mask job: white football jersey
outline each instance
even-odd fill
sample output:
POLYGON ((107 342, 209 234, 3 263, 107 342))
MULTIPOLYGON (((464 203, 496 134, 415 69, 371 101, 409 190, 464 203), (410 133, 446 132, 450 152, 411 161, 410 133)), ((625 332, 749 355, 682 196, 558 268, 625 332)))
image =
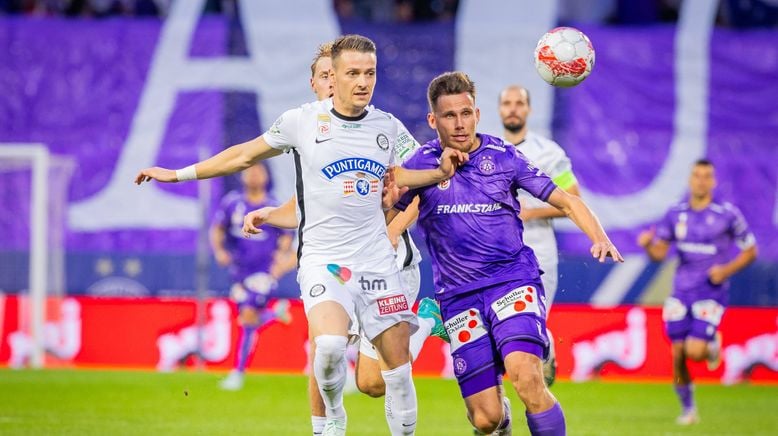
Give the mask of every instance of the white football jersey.
POLYGON ((300 267, 333 264, 357 268, 363 271, 384 271, 395 259, 396 255, 388 239, 381 204, 383 177, 388 166, 397 164, 412 154, 418 144, 403 125, 390 114, 371 107, 358 117, 348 117, 335 113, 329 100, 306 104, 286 112, 264 133, 263 138, 271 147, 292 152, 295 163, 299 242, 298 255, 300 267))
MULTIPOLYGON (((525 137, 524 141, 516 145, 517 149, 522 153, 538 168, 548 175, 559 187, 564 189, 576 182, 575 177, 572 172, 572 164, 562 147, 554 141, 529 131, 525 137)), ((538 219, 524 223, 524 229, 523 238, 525 243, 532 248, 538 258, 541 269, 552 269, 543 265, 557 265, 558 261, 558 252, 551 219, 538 219)), ((520 190, 518 197, 523 204, 529 208, 548 207, 548 204, 534 197, 525 191, 520 190)))

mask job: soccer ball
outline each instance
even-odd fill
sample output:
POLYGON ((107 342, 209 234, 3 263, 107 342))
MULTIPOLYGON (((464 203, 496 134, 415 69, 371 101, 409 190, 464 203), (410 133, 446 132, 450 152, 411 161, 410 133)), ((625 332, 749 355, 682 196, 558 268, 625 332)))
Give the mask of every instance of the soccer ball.
POLYGON ((572 87, 582 82, 592 71, 595 61, 595 54, 594 49, 588 37, 579 30, 571 27, 558 27, 543 35, 539 41, 534 53, 535 65, 540 76, 549 84, 560 87, 572 87))

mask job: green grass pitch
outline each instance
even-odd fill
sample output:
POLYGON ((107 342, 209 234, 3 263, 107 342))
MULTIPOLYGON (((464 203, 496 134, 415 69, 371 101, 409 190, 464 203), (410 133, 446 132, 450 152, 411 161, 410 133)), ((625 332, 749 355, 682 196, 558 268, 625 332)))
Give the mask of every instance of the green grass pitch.
MULTIPOLYGON (((217 387, 222 374, 205 372, 184 372, 169 374, 146 372, 72 370, 20 371, 0 370, 0 435, 310 435, 310 422, 306 396, 306 379, 301 376, 267 375, 248 375, 244 390, 237 392, 224 392, 217 387)), ((778 386, 738 386, 698 385, 696 392, 702 423, 691 427, 679 427, 673 423, 679 408, 671 387, 667 384, 590 382, 579 384, 559 381, 552 390, 564 406, 569 435, 777 435, 778 429, 778 386)), ((454 381, 419 377, 415 380, 419 401, 418 435, 470 435, 463 404, 454 381)), ((372 399, 360 394, 346 395, 346 406, 349 413, 349 435, 388 435, 383 413, 383 399, 372 399)), ((515 435, 528 434, 521 405, 511 388, 515 435)))

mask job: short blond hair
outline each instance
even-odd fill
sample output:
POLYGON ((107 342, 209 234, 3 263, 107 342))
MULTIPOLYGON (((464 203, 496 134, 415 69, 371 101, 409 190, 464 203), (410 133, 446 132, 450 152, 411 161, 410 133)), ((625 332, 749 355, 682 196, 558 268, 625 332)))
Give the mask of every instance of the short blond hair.
POLYGON ((315 55, 311 64, 311 77, 314 77, 316 72, 316 66, 319 60, 323 58, 330 57, 332 56, 332 49, 333 43, 329 42, 319 45, 317 49, 316 55, 315 55))

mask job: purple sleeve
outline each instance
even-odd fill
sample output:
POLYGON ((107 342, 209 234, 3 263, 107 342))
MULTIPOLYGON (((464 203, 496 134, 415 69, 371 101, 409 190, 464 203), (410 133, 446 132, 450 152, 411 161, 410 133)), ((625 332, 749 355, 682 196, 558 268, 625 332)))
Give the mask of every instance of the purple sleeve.
MULTIPOLYGON (((426 155, 420 148, 417 148, 411 157, 407 158, 402 165, 403 168, 414 170, 425 168, 423 161, 426 155)), ((401 211, 405 211, 412 201, 419 193, 419 189, 410 189, 407 193, 406 192, 393 207, 401 211)))
POLYGON ((756 243, 755 238, 748 225, 742 213, 737 207, 730 205, 733 216, 731 227, 731 231, 736 245, 742 250, 746 249, 752 246, 756 243))
POLYGON ((668 242, 674 241, 673 221, 672 216, 672 211, 668 211, 660 222, 656 226, 656 238, 668 242))
POLYGON ((401 211, 405 211, 410 204, 418 193, 414 190, 410 190, 403 195, 400 199, 393 207, 401 211))
POLYGON ((515 169, 513 177, 513 181, 514 187, 523 189, 535 197, 546 202, 551 194, 557 187, 550 177, 534 166, 519 152, 515 150, 515 169))

